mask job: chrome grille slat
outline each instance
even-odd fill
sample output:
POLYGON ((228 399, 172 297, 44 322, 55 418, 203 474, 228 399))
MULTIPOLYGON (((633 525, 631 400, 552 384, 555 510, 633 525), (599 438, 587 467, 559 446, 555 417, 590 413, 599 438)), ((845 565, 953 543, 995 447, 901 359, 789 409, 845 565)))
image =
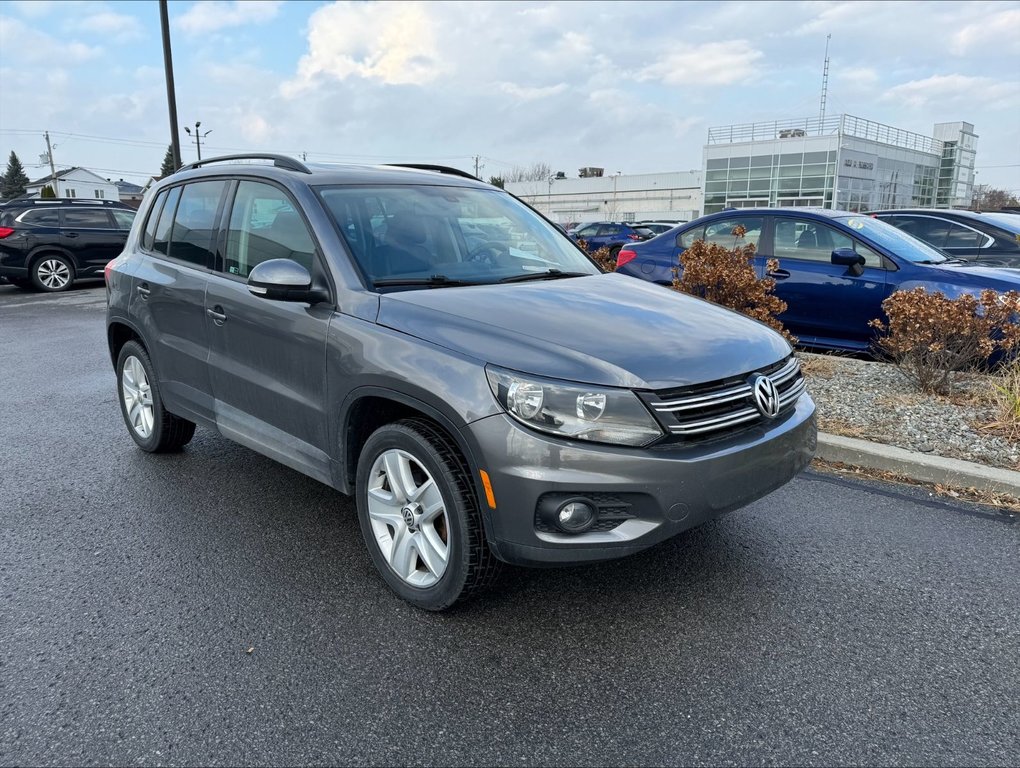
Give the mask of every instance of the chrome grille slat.
MULTIPOLYGON (((665 399, 649 398, 649 405, 673 435, 684 438, 711 438, 714 433, 723 433, 736 427, 765 422, 765 418, 754 403, 751 382, 756 372, 746 374, 747 383, 734 384, 733 379, 713 391, 701 386, 698 391, 686 396, 677 396, 677 390, 673 390, 665 399)), ((791 356, 787 361, 775 365, 770 373, 758 372, 770 379, 778 391, 780 416, 789 411, 806 389, 806 382, 801 373, 800 360, 791 356)))

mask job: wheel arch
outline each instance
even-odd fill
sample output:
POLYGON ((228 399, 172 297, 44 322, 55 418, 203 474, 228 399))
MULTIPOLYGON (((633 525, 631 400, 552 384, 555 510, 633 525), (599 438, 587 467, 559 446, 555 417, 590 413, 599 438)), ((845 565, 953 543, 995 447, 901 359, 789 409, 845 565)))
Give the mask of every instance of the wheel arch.
POLYGON ((151 355, 147 345, 136 328, 125 320, 119 318, 109 322, 107 328, 107 339, 112 365, 116 368, 120 351, 127 342, 132 340, 136 341, 151 355))
POLYGON ((407 418, 425 418, 437 425, 453 440, 464 458, 471 476, 471 485, 476 497, 487 539, 491 541, 491 527, 488 508, 483 502, 486 497, 479 473, 478 451, 473 449, 457 421, 439 408, 407 393, 376 386, 363 386, 352 391, 341 405, 337 420, 338 427, 337 440, 339 460, 335 463, 336 486, 345 493, 354 494, 358 459, 365 442, 374 431, 385 424, 407 418))
POLYGON ((26 263, 29 275, 37 262, 45 257, 54 255, 63 257, 71 264, 73 272, 72 280, 74 280, 79 270, 79 265, 77 260, 71 252, 57 245, 48 244, 38 246, 29 253, 26 263))

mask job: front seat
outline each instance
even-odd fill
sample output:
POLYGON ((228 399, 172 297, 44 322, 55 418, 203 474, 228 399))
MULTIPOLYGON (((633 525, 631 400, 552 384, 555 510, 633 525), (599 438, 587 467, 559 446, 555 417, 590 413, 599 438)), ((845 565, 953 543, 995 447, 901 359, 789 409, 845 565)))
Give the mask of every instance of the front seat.
POLYGON ((383 269, 382 274, 398 274, 425 271, 429 269, 434 259, 432 253, 424 246, 428 236, 423 218, 408 212, 393 214, 387 224, 383 245, 376 252, 377 262, 383 269))

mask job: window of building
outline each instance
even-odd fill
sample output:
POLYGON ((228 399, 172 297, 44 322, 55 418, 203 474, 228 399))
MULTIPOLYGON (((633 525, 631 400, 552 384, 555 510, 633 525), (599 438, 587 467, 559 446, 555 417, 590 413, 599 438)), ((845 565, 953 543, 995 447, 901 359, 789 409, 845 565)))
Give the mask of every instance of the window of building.
POLYGON ((95 189, 95 198, 98 199, 104 199, 105 197, 105 192, 106 191, 97 189, 96 191, 95 189))
POLYGON ((865 257, 865 266, 880 268, 882 263, 880 255, 842 232, 817 221, 783 217, 775 219, 774 240, 774 256, 779 259, 790 258, 831 263, 831 254, 833 250, 845 248, 852 249, 865 257))
POLYGON ((76 193, 74 189, 72 188, 67 188, 65 192, 65 196, 69 198, 74 198, 76 197, 76 193))
POLYGON ((258 182, 242 181, 238 186, 231 214, 227 241, 226 270, 231 275, 247 277, 252 269, 260 263, 269 259, 282 258, 294 260, 311 272, 315 249, 314 242, 303 220, 285 193, 276 187, 258 182))

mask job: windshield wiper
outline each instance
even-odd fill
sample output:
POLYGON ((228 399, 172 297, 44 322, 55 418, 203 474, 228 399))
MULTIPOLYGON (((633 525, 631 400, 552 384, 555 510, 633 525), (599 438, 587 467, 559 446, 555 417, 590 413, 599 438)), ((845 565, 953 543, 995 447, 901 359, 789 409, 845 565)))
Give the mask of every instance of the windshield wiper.
POLYGON ((410 286, 445 287, 479 285, 484 283, 452 279, 445 276, 436 274, 426 278, 386 278, 373 281, 373 287, 410 286))
POLYGON ((554 268, 541 272, 535 272, 501 278, 499 282, 504 283, 521 282, 534 280, 551 279, 557 279, 588 276, 593 273, 569 272, 565 272, 554 268))

